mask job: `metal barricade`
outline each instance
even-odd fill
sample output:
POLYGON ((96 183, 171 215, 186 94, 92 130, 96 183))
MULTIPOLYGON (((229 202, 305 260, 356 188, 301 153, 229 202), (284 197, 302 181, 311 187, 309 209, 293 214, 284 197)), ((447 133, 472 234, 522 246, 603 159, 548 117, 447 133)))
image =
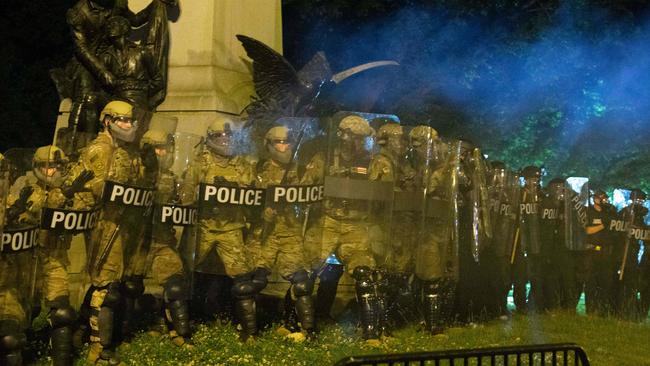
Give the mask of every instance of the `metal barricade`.
POLYGON ((428 365, 437 366, 549 366, 590 366, 589 360, 584 350, 576 344, 568 343, 560 344, 549 344, 503 347, 457 350, 450 350, 395 354, 352 356, 338 361, 334 366, 411 366, 416 365, 423 366, 428 365))

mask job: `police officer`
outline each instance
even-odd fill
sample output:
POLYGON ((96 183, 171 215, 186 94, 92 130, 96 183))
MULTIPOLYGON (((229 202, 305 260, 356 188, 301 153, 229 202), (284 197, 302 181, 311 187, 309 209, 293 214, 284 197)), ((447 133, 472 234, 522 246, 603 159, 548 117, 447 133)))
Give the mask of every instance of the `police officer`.
MULTIPOLYGON (((388 334, 397 324, 406 322, 406 317, 413 313, 414 298, 411 283, 411 275, 413 271, 414 247, 417 242, 419 212, 413 212, 412 209, 419 210, 422 206, 416 206, 412 208, 408 207, 393 212, 388 240, 383 261, 378 263, 382 270, 378 284, 378 292, 381 304, 385 303, 383 326, 383 331, 388 334)), ((396 123, 389 122, 382 125, 377 132, 376 141, 380 148, 379 153, 373 157, 369 167, 369 179, 375 181, 384 181, 393 183, 395 194, 395 199, 399 200, 401 192, 411 192, 415 190, 415 171, 406 160, 407 137, 402 126, 396 123)))
MULTIPOLYGON (((294 332, 298 330, 290 319, 294 311, 302 328, 309 337, 313 337, 315 329, 314 304, 311 296, 314 288, 314 279, 310 272, 303 250, 302 231, 305 206, 287 203, 279 204, 267 204, 262 213, 262 221, 264 225, 256 231, 255 245, 251 245, 256 258, 254 267, 266 269, 270 273, 274 268, 284 280, 288 280, 291 284, 285 297, 285 324, 289 330, 294 332)), ((287 126, 279 125, 269 129, 265 135, 265 148, 269 158, 261 163, 257 171, 256 187, 265 188, 272 186, 293 186, 301 184, 298 176, 297 165, 294 159, 295 149, 298 142, 294 141, 287 126)))
MULTIPOLYGON (((101 220, 93 232, 89 260, 89 273, 92 283, 90 301, 91 315, 89 320, 91 331, 88 361, 92 363, 102 359, 114 363, 119 361, 114 348, 117 344, 113 341, 114 321, 117 310, 134 304, 134 299, 140 296, 144 290, 141 276, 123 277, 125 270, 125 256, 130 256, 143 240, 143 227, 147 220, 143 213, 144 208, 127 206, 116 202, 107 202, 103 210, 101 220)), ((142 153, 134 142, 139 123, 133 119, 133 105, 122 101, 112 101, 105 106, 100 115, 103 130, 83 151, 71 174, 74 178, 86 170, 92 171, 94 176, 85 186, 91 191, 97 200, 101 197, 105 182, 109 181, 131 185, 152 187, 157 173, 157 160, 152 148, 142 153)), ((124 314, 128 320, 130 315, 124 314)))
MULTIPOLYGON (((186 278, 183 263, 177 250, 177 242, 173 223, 164 223, 160 221, 160 212, 156 211, 151 229, 151 243, 146 254, 146 276, 152 278, 156 285, 163 287, 163 293, 157 299, 157 304, 162 304, 161 315, 161 327, 170 327, 172 340, 176 345, 183 345, 191 335, 189 320, 189 311, 187 302, 189 293, 189 284, 186 278)), ((179 188, 180 183, 178 178, 171 170, 174 159, 175 140, 171 134, 161 130, 149 130, 143 136, 140 143, 142 147, 149 145, 153 148, 158 159, 159 172, 157 178, 155 203, 160 204, 186 204, 193 203, 194 199, 193 194, 188 197, 182 194, 179 188)), ((161 207, 157 205, 156 210, 161 207)))
POLYGON ((588 206, 588 224, 586 228, 588 251, 588 279, 585 291, 587 313, 607 315, 613 311, 613 295, 612 291, 617 269, 613 256, 615 240, 610 228, 611 222, 617 218, 616 208, 608 202, 608 197, 605 191, 598 189, 593 193, 593 205, 588 206))
MULTIPOLYGON (((368 183, 369 167, 371 155, 367 148, 367 138, 374 135, 374 131, 367 120, 357 115, 347 115, 330 128, 330 133, 335 133, 334 144, 329 147, 325 181, 324 212, 320 254, 317 259, 323 264, 332 252, 345 264, 346 270, 354 279, 364 339, 378 339, 380 335, 380 320, 381 306, 376 287, 376 277, 374 271, 376 263, 371 246, 371 235, 382 236, 378 225, 370 225, 370 203, 362 196, 357 196, 350 189, 344 190, 342 186, 354 182, 368 183), (331 183, 331 190, 327 187, 331 183)), ((376 196, 390 195, 393 189, 387 186, 391 190, 376 196)), ((376 243, 382 244, 380 239, 376 243)))
POLYGON ((452 230, 453 221, 457 216, 454 207, 457 192, 452 185, 454 173, 458 167, 457 155, 450 153, 448 146, 439 139, 436 130, 426 125, 420 125, 409 131, 409 146, 412 153, 409 160, 411 167, 416 171, 415 188, 420 193, 425 201, 423 217, 417 231, 414 266, 414 272, 419 283, 419 294, 424 320, 425 330, 432 334, 439 334, 452 321, 457 279, 457 257, 453 257, 454 249, 452 230))
POLYGON ((539 259, 540 250, 539 223, 539 203, 541 199, 541 168, 534 166, 527 166, 520 172, 524 179, 524 185, 521 189, 518 222, 514 240, 510 252, 511 259, 514 302, 518 312, 525 312, 535 308, 534 300, 536 295, 534 291, 541 291, 537 285, 541 273, 533 271, 540 268, 530 264, 536 260, 531 258, 539 259), (527 305, 526 284, 530 278, 531 283, 530 306, 527 305))
POLYGON ((493 234, 492 244, 486 253, 486 261, 491 269, 491 286, 493 294, 490 306, 494 314, 503 316, 508 315, 507 304, 507 296, 511 286, 510 273, 510 254, 508 250, 513 241, 514 237, 518 206, 518 182, 515 181, 516 177, 509 171, 504 162, 494 160, 491 164, 491 177, 488 189, 491 195, 493 234))
POLYGON ((540 206, 540 239, 542 248, 540 254, 530 262, 531 266, 538 266, 533 271, 537 271, 541 279, 537 281, 538 291, 537 301, 536 305, 541 309, 555 309, 559 308, 570 309, 573 304, 574 292, 573 286, 575 281, 571 254, 568 249, 567 222, 571 217, 567 217, 567 201, 569 193, 564 179, 558 177, 551 180, 546 187, 547 195, 543 197, 540 206))
POLYGON ((649 210, 642 205, 646 199, 646 194, 639 189, 633 189, 630 194, 630 204, 619 212, 619 216, 625 224, 626 232, 618 238, 620 244, 616 246, 614 258, 615 258, 615 263, 618 268, 618 280, 615 284, 616 292, 616 306, 617 314, 622 317, 628 319, 635 320, 639 318, 639 305, 637 301, 637 295, 639 288, 639 267, 638 256, 640 248, 640 238, 635 234, 645 227, 644 219, 649 210))
MULTIPOLYGON (((235 302, 235 315, 241 326, 240 339, 246 340, 257 333, 256 303, 255 299, 258 293, 266 286, 268 271, 263 268, 254 268, 244 242, 244 230, 246 226, 246 210, 240 206, 221 205, 202 208, 200 214, 198 240, 195 258, 196 277, 198 282, 194 285, 209 289, 216 279, 215 275, 225 274, 233 280, 231 292, 235 302), (209 255, 216 250, 218 266, 210 266, 210 260, 216 260, 209 255)), ((205 149, 200 156, 196 171, 190 174, 196 175, 198 180, 206 184, 252 187, 255 179, 255 161, 250 157, 243 154, 233 135, 234 120, 219 115, 208 127, 205 149)))

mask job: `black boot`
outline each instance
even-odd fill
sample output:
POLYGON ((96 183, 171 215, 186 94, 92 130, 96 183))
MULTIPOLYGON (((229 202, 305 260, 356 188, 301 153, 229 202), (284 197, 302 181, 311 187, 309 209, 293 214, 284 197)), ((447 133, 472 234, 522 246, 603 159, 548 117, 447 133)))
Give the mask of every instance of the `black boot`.
POLYGON ((284 303, 284 307, 283 322, 286 329, 292 333, 299 332, 300 328, 298 324, 298 316, 296 313, 296 303, 293 299, 291 293, 291 287, 287 292, 285 296, 284 303))
POLYGON ((319 284, 316 295, 315 306, 315 314, 319 321, 333 322, 330 312, 335 300, 339 281, 343 274, 343 265, 327 264, 319 275, 319 284))
POLYGON ((138 317, 136 313, 136 301, 144 292, 143 278, 140 276, 132 276, 134 277, 129 277, 122 282, 121 289, 123 302, 120 314, 122 322, 121 327, 121 332, 122 340, 128 342, 133 336, 135 321, 138 317))
POLYGON ((10 366, 22 366, 23 362, 22 351, 26 343, 26 336, 21 330, 19 325, 17 322, 9 320, 0 321, 0 364, 10 366))
POLYGON ((115 350, 115 345, 113 341, 114 331, 114 320, 115 318, 113 309, 102 305, 98 315, 98 335, 100 340, 100 344, 102 349, 98 358, 108 361, 109 365, 117 365, 121 362, 115 350))
POLYGON ((305 270, 299 270, 291 276, 292 285, 291 289, 295 298, 295 310, 302 329, 305 330, 309 337, 313 337, 316 330, 316 325, 314 304, 312 296, 314 285, 313 277, 305 270))
POLYGON ((235 310, 237 319, 241 327, 240 340, 244 342, 248 339, 257 335, 258 331, 257 327, 256 308, 255 300, 252 297, 247 299, 241 299, 236 301, 235 306, 235 310))
POLYGON ((444 329, 445 319, 443 307, 444 307, 444 301, 442 292, 443 288, 441 279, 435 279, 437 280, 427 281, 423 282, 422 294, 423 314, 424 316, 425 330, 433 335, 442 333, 444 329))
POLYGON ((355 286, 361 326, 363 339, 367 340, 380 338, 380 333, 377 310, 380 308, 376 293, 375 285, 370 268, 363 266, 359 266, 354 269, 353 276, 355 280, 355 286))
POLYGON ((51 335, 50 335, 52 350, 51 354, 54 366, 68 366, 73 364, 73 341, 72 337, 73 333, 72 326, 75 320, 74 310, 69 306, 56 309, 52 309, 50 313, 50 321, 52 325, 51 335))

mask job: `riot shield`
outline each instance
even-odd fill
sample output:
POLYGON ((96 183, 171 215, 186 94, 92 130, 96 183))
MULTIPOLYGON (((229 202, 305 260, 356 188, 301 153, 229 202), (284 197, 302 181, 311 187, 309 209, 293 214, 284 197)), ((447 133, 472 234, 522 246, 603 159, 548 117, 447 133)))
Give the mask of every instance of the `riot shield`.
MULTIPOLYGON (((427 281, 443 278, 457 279, 458 273, 458 176, 460 165, 458 145, 454 150, 453 143, 447 144, 437 139, 429 138, 416 148, 420 151, 412 155, 412 165, 416 171, 415 189, 418 205, 420 209, 417 215, 418 221, 415 256, 415 273, 420 280, 427 281)), ((396 194, 395 206, 401 205, 401 194, 396 194)))
MULTIPOLYGON (((527 179, 521 190, 519 206, 519 223, 515 237, 518 238, 522 250, 528 255, 536 255, 541 253, 541 247, 540 234, 540 205, 542 194, 539 184, 534 179, 527 179)), ((513 258, 515 250, 513 248, 513 258)), ((518 245, 516 241, 514 245, 518 245)))
POLYGON ((0 320, 6 324, 10 322, 14 326, 15 331, 21 332, 30 326, 32 309, 35 304, 36 274, 38 267, 38 258, 37 254, 39 229, 38 224, 44 195, 32 171, 31 161, 33 157, 34 149, 11 149, 4 154, 8 170, 4 175, 6 179, 4 184, 11 187, 6 198, 6 204, 4 228, 0 253, 0 271, 3 275, 0 281, 0 320))
MULTIPOLYGON (((209 128, 205 143, 197 162, 190 173, 193 179, 199 182, 198 199, 198 230, 194 256, 194 271, 205 274, 235 276, 250 272, 253 269, 249 252, 245 247, 244 238, 250 218, 255 216, 255 211, 259 211, 264 202, 264 190, 255 187, 255 168, 257 161, 254 144, 250 139, 250 130, 241 128, 229 122, 216 123, 209 128)), ((257 227, 251 229, 261 230, 257 227)))
POLYGON ((467 195, 469 202, 464 203, 471 206, 471 253, 475 262, 479 262, 479 258, 481 251, 491 243, 492 235, 492 229, 490 212, 490 199, 487 182, 487 168, 485 159, 481 151, 478 147, 474 147, 466 153, 467 157, 461 157, 462 163, 461 168, 464 172, 471 183, 471 188, 467 195))
POLYGON ((564 235, 566 247, 571 250, 587 250, 586 233, 585 229, 587 225, 587 207, 589 199, 588 178, 580 177, 570 177, 566 179, 566 193, 564 199, 563 209, 564 213, 564 235))
MULTIPOLYGON (((101 197, 94 197, 103 204, 101 218, 92 233, 91 242, 88 252, 88 271, 94 286, 103 287, 129 276, 143 276, 144 266, 141 255, 145 244, 144 235, 146 224, 150 223, 158 165, 153 147, 140 148, 138 145, 124 144, 120 142, 109 157, 101 157, 109 161, 107 165, 98 164, 94 165, 87 163, 93 159, 82 154, 79 164, 73 169, 70 179, 75 179, 91 171, 94 177, 92 182, 101 184, 101 197)), ((88 152, 100 150, 105 142, 101 136, 88 145, 88 152)))
POLYGON ((346 267, 347 273, 352 273, 356 267, 364 266, 370 268, 385 266, 390 258, 389 234, 392 209, 393 193, 395 183, 392 174, 393 167, 388 159, 380 153, 381 149, 372 137, 376 133, 367 120, 355 113, 332 119, 328 128, 328 146, 324 182, 324 216, 321 241, 320 260, 324 263, 331 253, 335 253, 337 257, 346 267))
POLYGON ((492 215, 491 219, 493 237, 492 246, 497 257, 503 257, 511 255, 509 250, 514 240, 516 222, 518 205, 519 185, 518 177, 511 170, 501 169, 493 172, 489 188, 492 204, 492 215))

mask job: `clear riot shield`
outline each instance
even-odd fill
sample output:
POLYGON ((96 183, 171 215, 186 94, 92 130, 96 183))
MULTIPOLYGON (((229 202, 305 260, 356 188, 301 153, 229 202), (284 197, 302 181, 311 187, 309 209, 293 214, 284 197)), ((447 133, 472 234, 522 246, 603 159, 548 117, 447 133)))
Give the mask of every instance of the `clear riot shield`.
POLYGON ((159 172, 156 183, 156 190, 154 196, 152 224, 147 233, 149 242, 146 263, 146 277, 152 280, 158 291, 165 287, 168 280, 174 276, 185 278, 192 273, 194 246, 196 235, 195 231, 198 217, 197 198, 198 180, 191 173, 197 160, 201 153, 201 136, 180 132, 173 134, 166 134, 166 142, 156 146, 159 172))
POLYGON ((244 237, 250 230, 260 230, 257 226, 251 227, 250 218, 259 217, 258 212, 264 203, 264 190, 255 187, 255 169, 257 162, 254 142, 250 138, 250 130, 230 122, 218 123, 218 120, 209 128, 202 151, 190 174, 199 183, 198 198, 198 229, 194 255, 194 271, 205 274, 234 276, 247 273, 253 270, 249 251, 245 248, 244 237))
POLYGON ((78 158, 82 149, 98 135, 87 132, 76 131, 75 129, 71 129, 67 127, 63 127, 56 130, 54 144, 63 150, 63 151, 70 161, 76 161, 78 158))
MULTIPOLYGON (((541 253, 540 226, 540 206, 542 194, 537 178, 526 179, 524 185, 521 189, 519 205, 519 223, 515 237, 515 240, 519 239, 518 244, 516 240, 514 245, 520 244, 523 251, 528 255, 536 255, 541 253)), ((513 259, 514 255, 515 250, 513 250, 513 259)))
MULTIPOLYGON (((415 147, 412 140, 411 166, 415 169, 416 176, 415 183, 416 201, 420 208, 418 215, 418 223, 415 253, 415 274, 421 281, 433 281, 441 278, 458 279, 458 177, 460 166, 460 152, 458 144, 444 142, 432 137, 428 137, 415 147)), ((396 194, 395 206, 401 205, 401 194, 396 194)))
MULTIPOLYGON (((144 275, 143 246, 147 244, 144 237, 146 225, 151 221, 152 208, 158 165, 154 149, 150 146, 141 147, 136 145, 120 143, 112 151, 112 155, 108 157, 102 156, 96 159, 106 159, 108 165, 92 164, 92 158, 85 157, 82 152, 81 161, 73 170, 70 179, 76 179, 89 171, 94 175, 93 182, 99 180, 102 185, 101 196, 96 198, 102 205, 100 221, 92 232, 91 243, 87 252, 88 258, 88 270, 93 285, 100 287, 119 281, 125 277, 140 276, 144 275)), ((91 151, 102 150, 105 140, 99 137, 86 148, 91 151)))
POLYGON ((490 210, 490 199, 487 182, 487 168, 485 159, 480 149, 474 146, 462 160, 462 169, 471 183, 471 188, 467 196, 470 201, 465 203, 471 205, 471 253, 475 262, 479 262, 479 257, 482 250, 491 243, 492 236, 492 228, 490 210))
POLYGON ((571 250, 587 250, 586 233, 585 229, 587 225, 587 209, 589 201, 589 187, 588 183, 589 179, 584 177, 570 177, 566 179, 566 193, 564 199, 563 209, 564 213, 564 234, 566 247, 571 250))
POLYGON ((318 177, 322 176, 321 165, 310 164, 310 158, 303 155, 313 153, 309 148, 314 140, 321 139, 322 133, 318 119, 287 117, 278 119, 265 134, 263 148, 260 152, 261 160, 257 167, 255 187, 266 190, 264 205, 259 212, 262 216, 251 219, 258 222, 258 230, 253 237, 250 245, 254 268, 266 268, 271 274, 267 293, 284 295, 288 282, 297 272, 310 270, 310 255, 304 251, 303 240, 309 223, 312 206, 317 205, 323 200, 323 185, 318 177))
POLYGON ((374 268, 387 265, 390 256, 389 236, 392 208, 394 181, 391 177, 391 165, 387 158, 380 153, 381 149, 373 138, 376 131, 371 127, 368 120, 357 114, 344 113, 332 118, 328 127, 328 145, 324 182, 324 215, 322 225, 321 249, 319 258, 323 264, 332 252, 346 267, 346 271, 351 274, 358 267, 374 268))
POLYGON ((489 189, 492 202, 492 215, 491 219, 493 239, 492 244, 496 256, 500 257, 509 256, 510 254, 509 250, 514 240, 515 230, 516 225, 519 193, 519 180, 516 174, 509 170, 505 169, 501 169, 493 172, 489 189))
POLYGON ((44 196, 32 171, 31 161, 34 153, 34 149, 11 149, 4 154, 8 170, 3 174, 6 178, 5 187, 10 186, 8 194, 2 201, 6 203, 4 213, 4 228, 0 250, 0 271, 2 275, 0 281, 0 321, 11 322, 20 330, 26 329, 30 324, 35 295, 36 283, 36 273, 38 266, 37 252, 39 231, 38 224, 44 196))

